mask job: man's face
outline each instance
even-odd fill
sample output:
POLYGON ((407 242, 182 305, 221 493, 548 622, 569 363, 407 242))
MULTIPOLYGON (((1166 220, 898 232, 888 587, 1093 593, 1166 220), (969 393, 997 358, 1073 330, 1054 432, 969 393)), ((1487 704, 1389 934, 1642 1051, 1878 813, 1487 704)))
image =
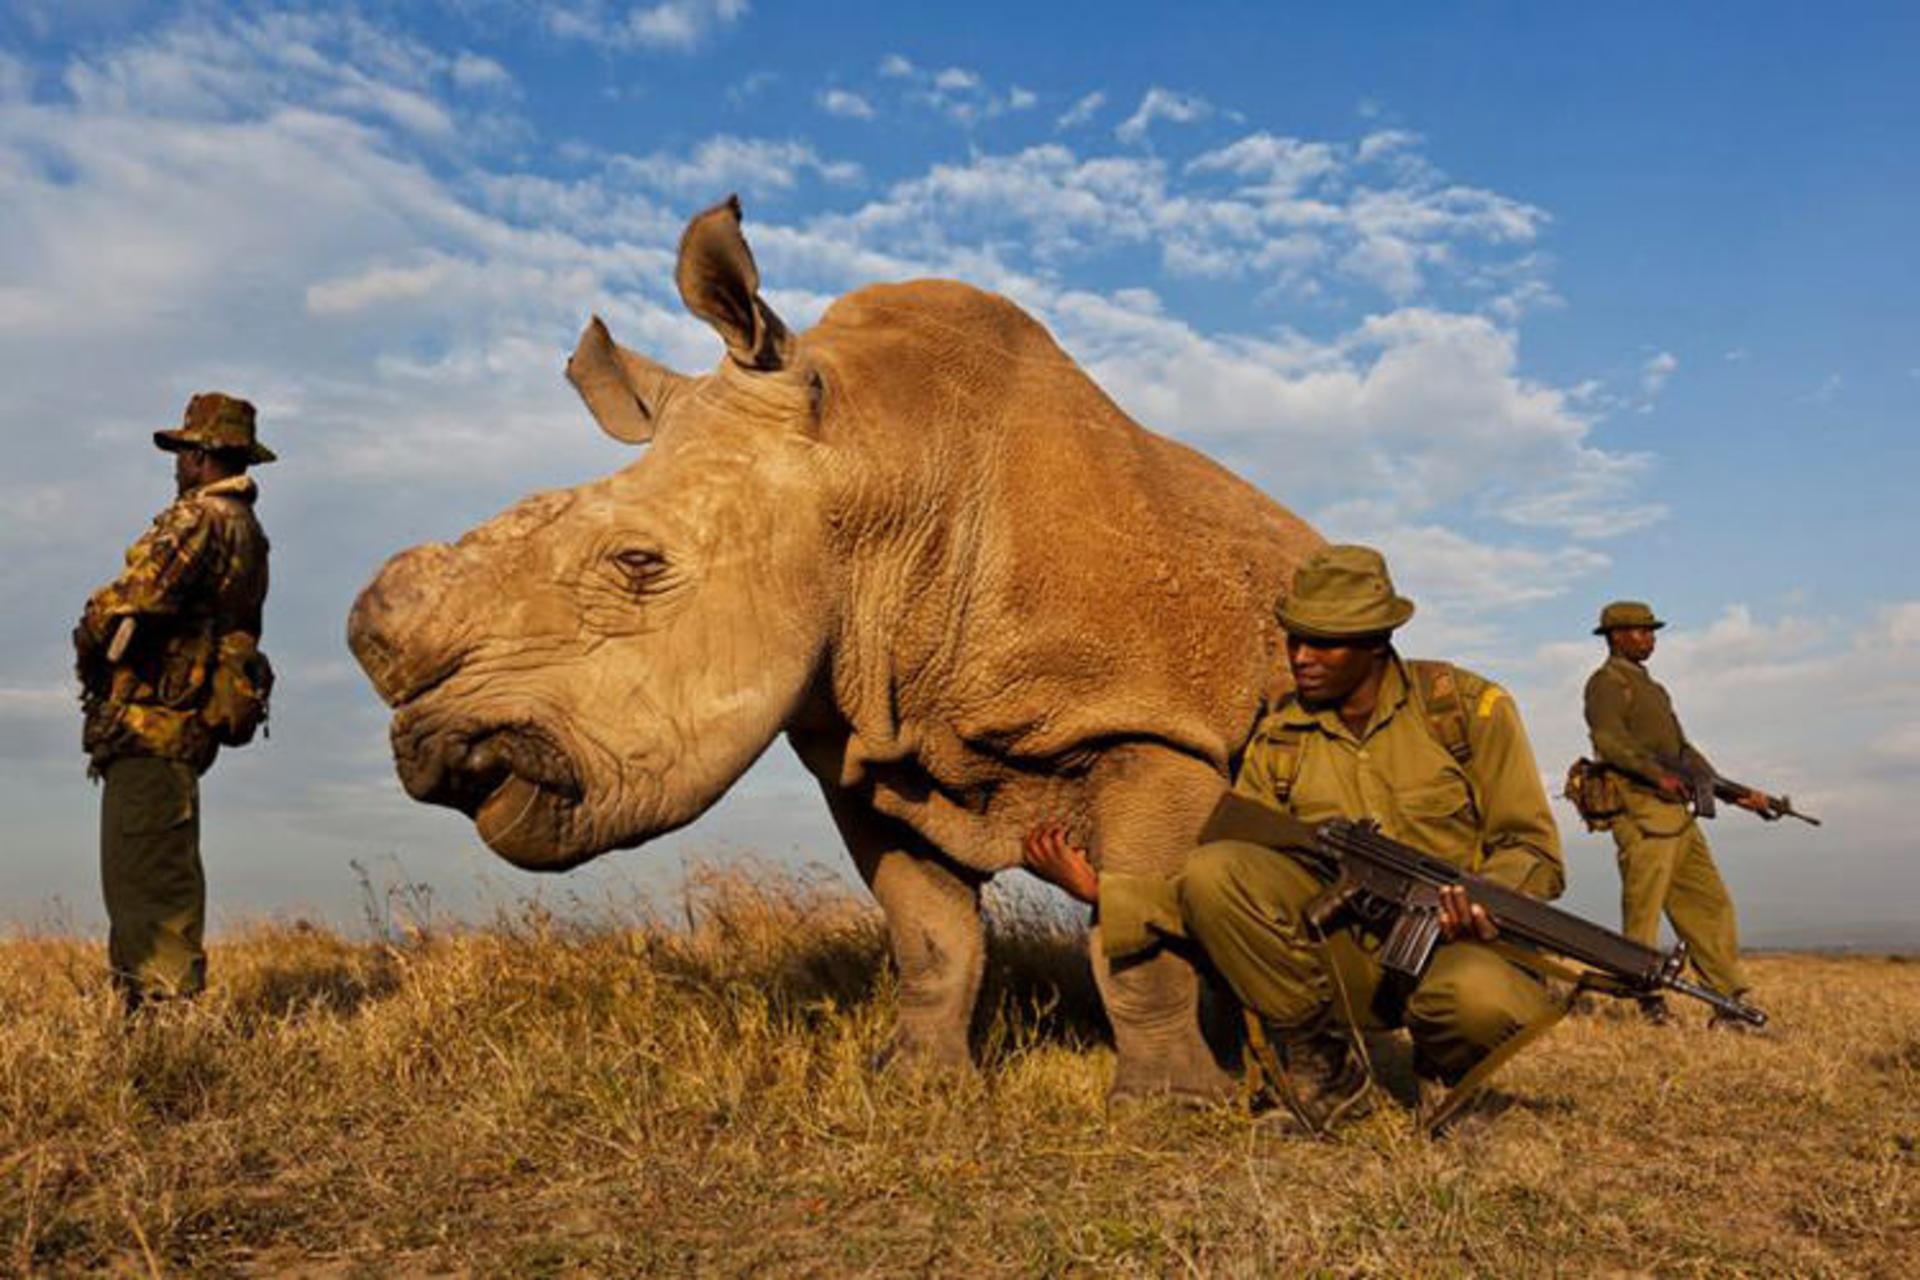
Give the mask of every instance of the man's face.
POLYGON ((178 494, 183 496, 200 485, 206 457, 202 451, 194 448, 181 448, 174 453, 174 476, 178 494))
POLYGON ((1299 699, 1308 708, 1339 706, 1373 674, 1384 648, 1384 639, 1377 637, 1328 641, 1289 636, 1287 654, 1299 699))
POLYGON ((1652 655, 1656 647, 1655 630, 1649 627, 1614 628, 1610 633, 1612 646, 1615 652, 1633 661, 1644 662, 1652 655))

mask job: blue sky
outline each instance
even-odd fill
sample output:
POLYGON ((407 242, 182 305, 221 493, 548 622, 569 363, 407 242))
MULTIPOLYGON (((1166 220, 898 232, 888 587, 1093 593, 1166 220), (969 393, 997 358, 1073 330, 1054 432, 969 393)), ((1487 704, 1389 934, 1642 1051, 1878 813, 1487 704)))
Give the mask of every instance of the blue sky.
MULTIPOLYGON (((738 189, 771 298, 791 322, 808 323, 833 296, 874 279, 956 275, 1021 300, 1141 422, 1210 451, 1336 536, 1379 543, 1422 610, 1404 647, 1469 662, 1513 686, 1551 776, 1582 746, 1575 695, 1598 650, 1585 631, 1605 598, 1647 596, 1674 622, 1657 661, 1694 733, 1726 769, 1789 791, 1832 820, 1818 835, 1722 821, 1723 865, 1757 936, 1784 939, 1890 926, 1920 887, 1905 799, 1920 782, 1920 572, 1912 565, 1920 329, 1912 222, 1920 19, 1911 6, 782 5, 725 0, 537 5, 498 0, 358 6, 17 0, 0 15, 0 271, 0 590, 19 604, 0 619, 0 803, 7 807, 7 915, 94 922, 93 797, 81 774, 65 640, 72 613, 168 494, 166 461, 144 444, 200 388, 248 393, 285 461, 261 474, 276 566, 267 642, 284 674, 272 741, 224 761, 208 781, 207 857, 219 920, 281 910, 352 914, 351 859, 400 861, 454 903, 524 892, 591 895, 659 880, 685 856, 739 848, 842 865, 819 802, 782 747, 688 833, 560 880, 530 880, 490 860, 457 815, 407 804, 386 761, 382 714, 340 644, 346 604, 388 552, 457 532, 533 488, 576 482, 623 464, 556 374, 584 316, 600 309, 623 338, 692 371, 713 363, 713 337, 681 312, 668 279, 673 238, 689 213, 738 189)), ((1569 829, 1576 905, 1611 919, 1614 877, 1605 842, 1569 829)))

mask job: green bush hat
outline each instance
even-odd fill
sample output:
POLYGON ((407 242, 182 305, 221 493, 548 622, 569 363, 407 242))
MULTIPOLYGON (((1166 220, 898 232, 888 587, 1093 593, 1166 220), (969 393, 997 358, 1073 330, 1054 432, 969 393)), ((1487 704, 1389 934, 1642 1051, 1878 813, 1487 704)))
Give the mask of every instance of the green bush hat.
POLYGON ((238 454, 250 465, 276 461, 276 455, 256 440, 256 408, 246 400, 215 392, 194 395, 189 401, 181 428, 154 431, 154 442, 160 449, 172 452, 193 448, 238 454))
POLYGON ((1312 554, 1297 570, 1291 592, 1276 610, 1276 618, 1290 635, 1304 639, 1339 641, 1389 633, 1405 624, 1414 614, 1414 603, 1396 594, 1382 554, 1372 548, 1356 545, 1330 545, 1312 554))
POLYGON ((1616 601, 1603 606, 1594 635, 1604 635, 1613 629, 1636 628, 1660 629, 1667 624, 1658 619, 1649 605, 1638 601, 1616 601))

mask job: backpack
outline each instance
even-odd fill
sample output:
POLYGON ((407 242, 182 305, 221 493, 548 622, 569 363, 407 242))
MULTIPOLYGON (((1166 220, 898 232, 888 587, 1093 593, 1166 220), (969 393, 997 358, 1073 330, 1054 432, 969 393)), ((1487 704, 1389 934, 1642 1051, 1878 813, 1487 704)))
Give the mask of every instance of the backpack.
POLYGON ((249 744, 258 730, 264 733, 275 676, 270 662, 258 646, 258 638, 244 631, 233 631, 221 636, 216 651, 208 694, 198 714, 215 741, 223 746, 236 747, 249 744))
MULTIPOLYGON (((1408 658, 1404 663, 1409 675, 1411 690, 1429 734, 1463 769, 1469 768, 1473 755, 1466 708, 1459 691, 1458 670, 1449 662, 1408 658)), ((1275 801, 1281 805, 1287 805, 1301 765, 1304 731, 1296 727, 1283 727, 1266 733, 1266 742, 1278 753, 1279 761, 1274 774, 1275 801)), ((1477 792, 1469 772, 1469 789, 1477 792)), ((1473 797, 1478 809, 1478 794, 1473 797)))

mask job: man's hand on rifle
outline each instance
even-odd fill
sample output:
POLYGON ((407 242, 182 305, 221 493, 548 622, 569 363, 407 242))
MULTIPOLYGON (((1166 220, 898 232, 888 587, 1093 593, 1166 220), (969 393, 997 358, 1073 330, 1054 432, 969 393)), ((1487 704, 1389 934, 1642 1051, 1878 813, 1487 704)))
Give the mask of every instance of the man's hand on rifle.
POLYGON ((1063 825, 1051 820, 1034 825, 1023 838, 1024 867, 1039 878, 1059 888, 1078 901, 1092 905, 1098 899, 1098 875, 1086 851, 1074 843, 1063 825))
POLYGON ((1661 795, 1668 800, 1676 802, 1685 802, 1691 799, 1692 793, 1685 780, 1677 774, 1663 773, 1656 778, 1656 784, 1661 795))
POLYGON ((1466 888, 1458 884, 1443 886, 1439 892, 1439 926, 1443 939, 1449 942, 1470 939, 1486 942, 1494 941, 1499 930, 1484 907, 1472 902, 1466 888))
POLYGON ((1732 800, 1735 805, 1756 814, 1766 821, 1775 821, 1782 815, 1777 811, 1774 800, 1765 793, 1749 787, 1742 795, 1732 800))

